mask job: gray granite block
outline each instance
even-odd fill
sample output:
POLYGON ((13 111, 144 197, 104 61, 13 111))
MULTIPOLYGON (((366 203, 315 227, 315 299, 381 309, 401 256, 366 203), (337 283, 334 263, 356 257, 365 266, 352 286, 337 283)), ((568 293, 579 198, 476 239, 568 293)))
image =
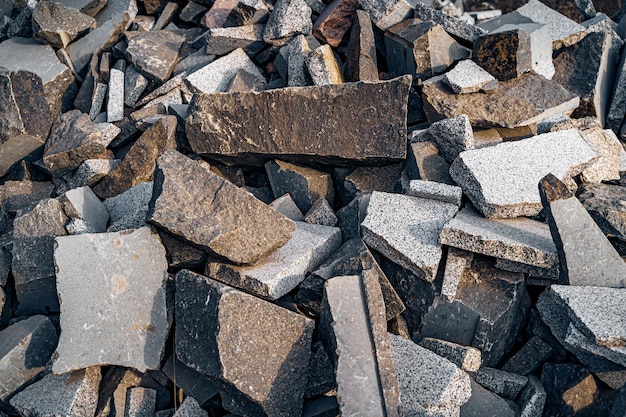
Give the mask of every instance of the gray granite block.
POLYGON ((124 417, 153 417, 155 412, 156 400, 157 393, 155 389, 140 387, 128 388, 128 395, 124 417))
POLYGON ((136 229, 146 225, 146 214, 148 210, 149 203, 152 197, 153 186, 153 182, 142 182, 119 195, 104 200, 103 204, 109 213, 110 219, 109 226, 107 231, 114 232, 129 229, 136 229))
POLYGON ((473 347, 461 345, 454 343, 432 338, 423 338, 418 344, 455 364, 463 370, 469 372, 477 371, 480 367, 482 362, 480 350, 473 347))
POLYGON ((460 61, 452 70, 446 73, 443 79, 452 89, 456 94, 461 94, 477 92, 483 90, 491 90, 497 86, 497 80, 490 74, 470 59, 460 61))

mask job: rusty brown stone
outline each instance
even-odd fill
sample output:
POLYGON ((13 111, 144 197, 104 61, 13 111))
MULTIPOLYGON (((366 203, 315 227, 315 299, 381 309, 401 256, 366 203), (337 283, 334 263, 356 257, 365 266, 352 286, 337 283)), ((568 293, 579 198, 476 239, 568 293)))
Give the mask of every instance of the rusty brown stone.
POLYGON ((335 0, 328 5, 314 23, 313 30, 313 35, 323 41, 336 48, 341 43, 343 38, 352 25, 352 18, 355 14, 359 4, 357 0, 335 0))

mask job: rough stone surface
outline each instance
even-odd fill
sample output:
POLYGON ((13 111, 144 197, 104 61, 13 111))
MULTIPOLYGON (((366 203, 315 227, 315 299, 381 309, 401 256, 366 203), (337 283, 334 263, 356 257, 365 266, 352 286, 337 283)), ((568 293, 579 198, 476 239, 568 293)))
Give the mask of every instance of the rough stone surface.
POLYGON ((485 128, 498 127, 512 128, 529 125, 559 114, 570 112, 577 108, 579 104, 579 98, 574 94, 569 92, 556 82, 535 74, 529 74, 507 81, 499 82, 498 87, 486 93, 454 94, 444 82, 442 77, 435 77, 424 83, 423 93, 424 107, 429 122, 465 113, 470 119, 472 126, 476 128, 481 127, 485 128))
POLYGON ((306 59, 311 51, 307 40, 304 35, 295 35, 288 44, 287 81, 289 87, 305 86, 312 85, 312 81, 306 65, 306 59))
POLYGON ((53 365, 53 372, 61 373, 96 365, 114 365, 132 367, 142 371, 159 368, 170 325, 166 303, 165 284, 167 280, 167 263, 164 249, 157 234, 147 226, 133 231, 95 234, 86 234, 57 238, 54 257, 57 271, 57 289, 61 302, 61 323, 62 333, 56 353, 57 357, 53 365), (81 257, 75 257, 78 252, 83 253, 81 257), (81 306, 92 306, 88 309, 81 306))
POLYGON ((86 15, 75 9, 54 1, 40 1, 34 8, 32 17, 33 21, 33 31, 35 39, 52 46, 56 48, 64 48, 75 39, 95 26, 96 22, 94 18, 86 15))
POLYGON ((568 46, 572 45, 581 39, 586 35, 584 27, 556 11, 547 6, 538 0, 530 0, 527 4, 517 9, 516 13, 533 21, 547 26, 551 37, 554 51, 560 49, 564 46, 568 46))
POLYGON ((378 72, 374 34, 371 20, 366 12, 358 9, 353 17, 352 26, 348 43, 348 48, 346 54, 346 62, 344 68, 344 77, 345 81, 379 81, 378 72))
POLYGON ((3 376, 0 380, 0 400, 5 401, 18 389, 31 381, 43 372, 54 350, 58 340, 56 331, 52 323, 46 316, 36 315, 20 321, 0 331, 0 372, 3 376))
POLYGON ((359 0, 358 3, 364 11, 368 13, 373 23, 382 30, 386 30, 403 20, 407 17, 411 15, 412 4, 404 0, 383 1, 377 0, 359 0))
POLYGON ((411 180, 407 192, 408 195, 421 198, 430 199, 446 203, 455 204, 457 207, 461 207, 462 193, 462 189, 459 187, 433 181, 411 180))
POLYGON ((208 417, 208 413, 200 407, 199 403, 194 398, 190 397, 186 397, 182 404, 176 411, 172 417, 208 417))
POLYGON ((10 402, 22 415, 43 416, 56 416, 79 417, 95 414, 98 397, 98 391, 101 379, 100 367, 92 367, 58 375, 49 374, 39 381, 29 386, 12 398, 10 402))
POLYGON ((120 160, 114 159, 88 159, 82 163, 67 182, 67 188, 69 189, 84 186, 93 186, 111 171, 119 165, 120 160))
POLYGON ((124 104, 129 107, 136 107, 139 98, 148 86, 149 82, 147 78, 142 75, 133 65, 126 67, 124 82, 125 82, 124 89, 124 104))
POLYGON ((272 202, 269 206, 293 221, 304 221, 304 216, 301 211, 295 203, 290 194, 286 193, 272 202))
POLYGON ((483 367, 472 373, 472 377, 477 383, 498 395, 509 400, 515 400, 522 389, 526 386, 529 381, 528 377, 508 372, 493 368, 483 367))
POLYGON ((286 243, 291 237, 296 225, 293 222, 247 193, 212 172, 201 164, 190 159, 175 151, 171 150, 163 154, 157 161, 155 180, 155 191, 153 195, 148 216, 149 221, 197 246, 208 250, 239 264, 255 263, 286 243), (190 198, 181 198, 187 194, 190 198))
POLYGON ((462 416, 467 417, 499 416, 500 417, 516 417, 516 412, 505 400, 479 385, 473 380, 471 380, 471 397, 466 403, 461 406, 460 412, 462 416))
POLYGON ((405 158, 406 152, 406 113, 409 84, 409 76, 388 81, 373 83, 350 83, 320 87, 293 88, 279 89, 255 93, 207 94, 197 96, 192 105, 192 112, 185 125, 190 145, 196 153, 217 156, 245 156, 258 155, 266 158, 277 157, 292 160, 295 154, 306 160, 333 161, 349 160, 366 161, 392 161, 405 158), (240 115, 243 108, 248 109, 249 120, 243 123, 240 115), (271 106, 275 109, 269 114, 251 109, 262 109, 271 106), (330 107, 323 103, 332 97, 334 105, 330 107), (356 142, 360 143, 360 147, 346 146, 356 142), (381 102, 387 102, 385 107, 376 106, 381 102), (285 113, 292 116, 285 119, 285 113))
POLYGON ((94 192, 101 198, 109 198, 119 194, 142 182, 151 181, 153 177, 157 158, 169 149, 175 149, 176 145, 175 137, 177 122, 176 116, 168 116, 161 119, 142 134, 132 146, 120 164, 105 176, 94 188, 94 192))
POLYGON ((211 377, 218 385, 225 409, 243 415, 259 414, 278 415, 295 415, 300 413, 302 396, 307 382, 306 373, 301 371, 308 366, 314 322, 302 316, 192 272, 184 270, 176 274, 176 311, 177 323, 175 337, 177 358, 186 365, 211 377))
POLYGON ((430 350, 440 356, 448 360, 456 365, 464 371, 472 372, 476 371, 480 368, 482 360, 481 357, 481 353, 478 349, 436 339, 430 338, 424 338, 419 343, 420 346, 430 350))
POLYGON ((367 211, 367 215, 361 225, 364 242, 381 253, 388 258, 429 282, 434 280, 442 255, 442 250, 439 241, 439 235, 443 227, 456 213, 458 209, 456 205, 397 194, 374 192, 371 197, 367 211))
POLYGON ((124 92, 125 76, 124 71, 114 68, 112 68, 110 74, 110 79, 108 87, 107 110, 107 116, 106 121, 110 123, 122 120, 124 115, 124 92))
POLYGON ((306 389, 304 395, 305 398, 309 398, 321 396, 334 389, 337 387, 335 379, 334 369, 329 357, 324 348, 322 342, 318 341, 313 344, 312 347, 311 356, 308 371, 308 380, 306 389))
POLYGON ((537 186, 541 178, 550 173, 562 180, 577 175, 595 161, 598 155, 579 131, 573 129, 557 132, 544 134, 520 141, 504 143, 490 147, 462 152, 452 165, 450 171, 452 177, 457 182, 483 215, 490 218, 504 218, 522 216, 530 216, 538 214, 542 207, 537 186), (502 171, 501 166, 507 166, 506 170, 502 171))
POLYGON ((141 33, 130 40, 127 47, 126 52, 134 66, 147 78, 161 82, 165 82, 171 75, 178 56, 178 52, 185 38, 170 31, 164 30, 153 30, 141 33))
POLYGON ((278 0, 264 30, 263 38, 265 42, 276 45, 283 45, 287 43, 292 36, 300 34, 306 35, 311 34, 313 25, 311 21, 311 9, 304 0, 278 0))
POLYGON ((106 231, 109 218, 109 214, 106 208, 89 187, 79 187, 66 192, 59 199, 62 204, 65 214, 71 219, 76 219, 83 220, 85 224, 93 229, 95 233, 100 233, 106 231))
POLYGON ((296 165, 278 160, 266 162, 265 167, 273 193, 276 198, 288 193, 293 199, 300 210, 304 213, 308 212, 314 202, 321 198, 325 199, 332 204, 334 197, 334 193, 332 180, 329 174, 308 167, 296 165))
POLYGON ((305 59, 308 71, 315 86, 322 86, 343 83, 343 77, 332 49, 329 45, 321 45, 310 53, 305 59))
POLYGON ((470 121, 467 115, 461 115, 455 116, 432 123, 427 132, 427 138, 433 141, 438 148, 439 152, 448 163, 452 163, 458 156, 460 152, 472 149, 475 147, 474 135, 470 121))
POLYGON ((457 290, 460 283, 466 270, 470 267, 473 260, 474 253, 465 251, 454 247, 450 247, 447 254, 442 284, 440 294, 443 300, 449 302, 453 302, 456 296, 457 290))
POLYGON ((305 276, 316 268, 332 253, 339 248, 341 241, 341 234, 338 228, 324 226, 298 222, 292 237, 286 244, 255 265, 251 266, 235 266, 223 263, 209 262, 206 268, 206 275, 212 278, 264 298, 275 300, 288 293, 304 280, 305 276))
POLYGON ((392 357, 398 376, 398 382, 400 387, 401 409, 401 415, 414 415, 419 412, 422 407, 434 414, 438 408, 458 408, 469 400, 471 393, 470 378, 468 374, 448 360, 408 340, 396 335, 390 334, 392 357))
POLYGON ((322 198, 315 201, 305 216, 305 222, 311 224, 327 226, 332 227, 337 224, 338 220, 332 208, 326 199, 322 198))
POLYGON ((48 182, 44 182, 25 180, 23 181, 6 181, 0 188, 0 197, 5 208, 8 213, 12 214, 22 210, 34 207, 39 201, 51 197, 54 186, 48 182))
POLYGON ((520 406, 520 417, 529 417, 541 415, 543 412, 547 396, 546 392, 538 378, 532 375, 528 379, 528 383, 518 398, 517 402, 520 406))
POLYGON ((474 41, 473 59, 483 68, 500 81, 505 81, 518 77, 531 70, 532 66, 531 40, 529 34, 522 29, 487 34, 474 41))
POLYGON ((206 52, 210 55, 225 55, 241 47, 250 57, 256 55, 265 45, 263 41, 263 32, 266 25, 258 24, 252 25, 210 29, 209 34, 206 38, 206 52))
POLYGON ((479 37, 486 34, 485 30, 480 28, 460 19, 450 16, 423 3, 418 2, 415 6, 415 17, 425 21, 431 21, 443 27, 448 33, 469 43, 473 43, 479 37))
POLYGON ((554 348, 538 336, 533 336, 524 346, 503 365, 502 370, 508 372, 520 375, 527 375, 533 372, 543 365, 543 363, 550 359, 556 352, 554 348))
POLYGON ((445 73, 443 80, 456 94, 461 94, 474 93, 483 90, 491 90, 497 87, 497 82, 496 78, 470 59, 460 61, 452 70, 445 73))
POLYGON ((126 409, 124 413, 125 417, 150 417, 154 416, 156 401, 156 397, 157 393, 156 390, 149 388, 138 387, 128 388, 128 396, 126 404, 126 409))
POLYGON ((557 416, 559 417, 579 412, 593 403, 599 397, 599 388, 594 378, 587 369, 582 366, 569 363, 558 364, 556 363, 549 363, 543 367, 541 375, 541 384, 544 388, 546 392, 546 405, 544 410, 544 414, 557 416))
POLYGON ((583 285, 613 287, 626 287, 626 264, 579 201, 570 193, 565 184, 553 175, 549 174, 540 181, 539 186, 542 201, 552 236, 559 250, 560 266, 560 282, 572 285, 583 285))
POLYGON ((402 174, 403 164, 391 164, 393 165, 375 166, 361 166, 354 169, 350 174, 346 176, 343 182, 343 187, 345 190, 345 195, 343 195, 344 192, 338 193, 340 198, 345 201, 350 200, 357 196, 374 191, 379 191, 391 193, 396 189, 396 186, 400 181, 402 174))
POLYGON ((577 196, 587 211, 605 235, 618 237, 623 240, 626 240, 626 208, 621 201, 626 201, 626 187, 604 184, 584 184, 578 192, 577 196))
POLYGON ((558 264, 558 255, 556 247, 552 239, 549 228, 546 224, 527 218, 501 219, 490 220, 483 217, 472 207, 468 205, 443 227, 439 239, 442 244, 481 254, 544 268, 550 268, 558 264))
POLYGON ((603 181, 619 180, 622 162, 621 157, 624 149, 614 132, 609 129, 604 130, 598 127, 584 130, 584 134, 591 144, 595 147, 599 154, 599 158, 581 173, 581 180, 585 183, 599 183, 603 181))
POLYGON ((618 133, 623 123, 624 118, 626 115, 626 55, 622 55, 620 60, 616 69, 616 76, 615 76, 613 93, 606 117, 606 127, 611 129, 616 133, 618 133))
POLYGON ((162 368, 162 372, 172 381, 176 380, 176 385, 182 389, 188 397, 193 399, 202 404, 214 397, 219 392, 216 386, 209 378, 195 370, 188 367, 181 362, 172 355, 167 359, 162 368))
POLYGON ((386 322, 382 295, 376 275, 365 270, 361 276, 354 275, 335 277, 325 283, 320 319, 320 337, 331 359, 336 373, 337 389, 337 397, 342 415, 375 415, 398 416, 400 391, 392 357, 390 337, 386 330, 386 322))
POLYGON ((268 12, 267 6, 261 1, 255 0, 216 0, 213 4, 211 8, 202 18, 201 23, 208 28, 213 29, 245 26, 254 24, 262 20, 267 16, 268 12))
POLYGON ((324 10, 316 20, 313 26, 313 34, 318 38, 333 47, 338 47, 343 38, 351 27, 352 23, 352 18, 355 14, 359 4, 357 0, 333 0, 324 10))
POLYGON ((442 183, 456 186, 456 184, 450 176, 449 171, 450 165, 441 157, 435 144, 429 141, 421 142, 411 143, 407 154, 406 171, 410 179, 418 179, 442 183))

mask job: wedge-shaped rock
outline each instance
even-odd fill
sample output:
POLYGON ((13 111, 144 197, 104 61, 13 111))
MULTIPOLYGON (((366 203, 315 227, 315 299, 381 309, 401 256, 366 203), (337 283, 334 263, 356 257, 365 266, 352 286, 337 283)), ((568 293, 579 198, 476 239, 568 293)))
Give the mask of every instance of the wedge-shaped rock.
POLYGON ((511 128, 530 125, 553 116, 571 112, 579 106, 579 98, 574 94, 569 92, 556 82, 535 74, 528 74, 508 81, 499 82, 498 87, 486 93, 481 92, 457 95, 446 85, 441 77, 434 77, 424 83, 423 91, 424 107, 427 118, 431 123, 437 120, 463 114, 467 114, 474 129, 480 127, 486 128, 497 127, 511 128))
POLYGON ((101 198, 109 198, 117 195, 142 182, 152 181, 157 158, 169 149, 176 149, 175 137, 177 122, 176 116, 168 116, 161 119, 142 134, 132 146, 120 164, 110 172, 94 187, 93 191, 101 198))
POLYGON ((365 270, 361 276, 355 275, 334 277, 325 283, 320 320, 320 338, 324 344, 336 372, 337 390, 337 397, 342 415, 357 415, 398 416, 399 397, 400 393, 392 356, 390 337, 386 330, 385 310, 382 295, 376 274, 365 270))
POLYGON ((517 9, 514 13, 529 19, 533 22, 546 25, 552 41, 553 49, 556 50, 560 49, 564 46, 570 46, 586 36, 585 28, 581 25, 549 7, 538 0, 530 0, 527 4, 517 9))
POLYGON ((378 162, 404 159, 406 154, 406 118, 410 76, 387 81, 372 83, 350 83, 320 87, 286 88, 254 93, 203 94, 196 97, 192 105, 192 112, 186 123, 186 130, 191 147, 197 154, 232 157, 259 156, 269 159, 275 157, 292 160, 321 161, 343 161, 378 162), (247 114, 246 122, 241 118, 242 110, 247 114), (333 100, 333 107, 326 104, 328 100, 333 100), (269 114, 263 109, 274 108, 269 114), (284 128, 288 119, 289 129, 284 128), (384 101, 386 106, 378 106, 384 101))
POLYGON ((463 209, 453 219, 444 225, 440 235, 440 243, 472 252, 544 268, 550 268, 556 266, 559 261, 557 249, 552 239, 549 227, 544 223, 523 217, 511 219, 487 219, 481 216, 470 204, 463 209))
POLYGON ((10 404, 14 407, 23 415, 80 417, 95 414, 98 400, 98 392, 101 379, 101 372, 99 367, 92 367, 58 375, 49 374, 39 381, 29 386, 10 400, 10 404))
POLYGON ((144 75, 149 78, 161 82, 166 82, 170 77, 174 67, 178 59, 178 52, 185 38, 170 31, 164 30, 154 30, 143 32, 129 40, 126 52, 134 66, 144 75))
POLYGON ((290 240, 283 246, 255 265, 251 266, 236 266, 228 264, 215 262, 208 262, 206 269, 206 275, 212 278, 266 299, 275 300, 288 293, 304 280, 305 276, 317 267, 332 253, 341 245, 341 233, 339 228, 308 224, 303 222, 297 222, 295 230, 290 240))
POLYGON ((626 200, 626 187, 606 184, 587 184, 582 186, 577 194, 578 199, 580 200, 587 211, 605 235, 618 237, 622 240, 626 240, 626 207, 621 203, 626 200))
POLYGON ((88 115, 77 110, 73 110, 60 116, 53 125, 44 149, 43 161, 49 171, 54 175, 62 175, 79 167, 85 160, 95 158, 103 153, 110 142, 102 134, 100 130, 88 115))
POLYGON ((210 55, 225 55, 241 47, 249 56, 253 56, 265 47, 263 40, 263 31, 265 26, 261 24, 255 24, 253 25, 239 26, 235 27, 217 28, 210 29, 209 34, 206 38, 206 52, 210 55))
POLYGON ((519 141, 503 143, 490 147, 462 152, 452 165, 450 171, 452 178, 457 182, 483 215, 489 218, 506 218, 522 216, 532 216, 538 214, 542 208, 537 185, 542 177, 550 173, 563 180, 579 174, 599 157, 596 152, 578 130, 571 129, 557 132, 543 134, 519 141))
POLYGON ((221 392, 224 407, 234 413, 244 415, 296 416, 301 414, 302 398, 307 380, 306 372, 301 372, 308 367, 314 322, 300 315, 193 272, 182 270, 176 276, 176 311, 177 323, 175 336, 176 354, 179 360, 188 366, 205 374, 217 384, 221 392))
POLYGON ((58 341, 58 337, 54 325, 46 316, 36 315, 20 321, 0 331, 0 400, 5 401, 17 390, 34 379, 44 371, 58 341))
POLYGON ((135 368, 141 371, 159 368, 170 325, 166 302, 167 263, 165 250, 156 232, 147 226, 133 231, 93 234, 86 234, 56 238, 54 258, 57 271, 57 289, 61 303, 61 315, 60 324, 62 333, 56 353, 57 357, 53 365, 53 372, 61 373, 97 365, 115 365, 135 368))
POLYGON ((392 358, 398 375, 398 382, 400 387, 401 415, 422 415, 423 410, 434 414, 441 409, 457 409, 469 400, 471 393, 471 380, 468 374, 446 358, 440 356, 430 350, 418 345, 407 339, 390 333, 392 358))
POLYGON ((348 48, 346 54, 346 62, 344 68, 344 79, 347 81, 379 81, 374 34, 371 21, 367 13, 362 10, 357 10, 352 20, 352 27, 348 43, 348 48))
POLYGON ((295 223, 261 202, 251 195, 225 180, 202 165, 172 150, 164 153, 157 161, 157 167, 155 175, 155 187, 148 215, 149 221, 199 247, 224 257, 238 264, 248 264, 257 262, 285 244, 290 239, 295 228, 295 223))
POLYGON ((313 34, 318 38, 327 43, 333 47, 338 47, 344 36, 352 26, 352 17, 355 15, 358 4, 358 0, 335 0, 329 4, 315 21, 313 28, 313 34))
POLYGON ((553 175, 549 174, 539 182, 539 188, 550 230, 555 243, 559 249, 560 267, 560 282, 578 286, 626 287, 626 264, 585 209, 581 202, 571 194, 566 185, 553 175))
POLYGON ((437 201, 418 198, 405 195, 374 192, 371 197, 367 211, 367 215, 361 225, 364 242, 385 256, 428 282, 433 282, 442 256, 442 250, 439 241, 439 235, 443 227, 456 213, 458 209, 456 205, 437 201))
POLYGON ((445 119, 432 123, 427 132, 426 139, 432 141, 437 145, 439 152, 448 163, 452 163, 460 153, 465 150, 469 150, 475 148, 475 141, 471 124, 467 115, 464 114, 445 119))
POLYGON ((63 210, 68 217, 73 220, 81 220, 96 233, 105 232, 109 216, 107 209, 89 187, 80 187, 71 190, 63 194, 59 199, 63 206, 63 210))
POLYGON ((35 74, 24 71, 11 72, 1 67, 0 70, 0 175, 4 176, 11 166, 44 145, 53 121, 48 103, 45 98, 41 78, 35 74))
POLYGON ((34 8, 32 17, 33 21, 33 30, 35 39, 52 46, 56 48, 63 48, 67 47, 69 43, 92 28, 96 26, 96 22, 94 18, 86 15, 75 9, 54 1, 40 1, 34 8))
POLYGON ((333 183, 329 174, 312 168, 292 164, 278 160, 265 163, 265 168, 268 175, 273 194, 277 198, 289 193, 299 209, 304 213, 308 212, 311 207, 316 200, 323 198, 332 204, 334 197, 333 183))
POLYGON ((520 392, 528 383, 528 377, 507 372, 498 369, 486 367, 481 367, 480 369, 472 373, 472 377, 477 383, 498 395, 509 400, 515 400, 520 392))
POLYGON ((469 43, 471 43, 479 37, 487 33, 486 31, 465 21, 448 15, 442 11, 433 9, 433 8, 422 2, 418 2, 415 6, 415 17, 425 21, 430 21, 442 26, 448 33, 469 43))

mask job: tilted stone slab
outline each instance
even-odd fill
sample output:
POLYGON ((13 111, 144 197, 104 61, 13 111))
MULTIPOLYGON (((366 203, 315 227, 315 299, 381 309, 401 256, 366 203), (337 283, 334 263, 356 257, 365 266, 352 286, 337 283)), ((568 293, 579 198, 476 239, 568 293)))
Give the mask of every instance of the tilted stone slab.
POLYGON ((450 171, 452 178, 457 182, 483 215, 489 218, 506 218, 522 216, 532 216, 538 214, 542 208, 537 185, 543 176, 552 173, 562 180, 575 176, 595 161, 598 155, 578 130, 572 129, 556 132, 543 134, 518 141, 503 143, 490 147, 462 152, 452 165, 450 171))
POLYGON ((57 285, 61 306, 60 324, 62 333, 56 353, 57 357, 52 368, 54 373, 62 373, 96 365, 115 365, 135 368, 143 372, 159 368, 170 325, 167 309, 165 285, 168 279, 166 253, 157 233, 148 226, 130 231, 78 235, 57 238, 54 257, 57 271, 57 285))
POLYGON ((161 82, 165 82, 171 75, 178 58, 179 49, 184 41, 183 37, 178 35, 173 32, 164 30, 156 30, 141 33, 130 40, 126 52, 137 69, 148 78, 161 82))
POLYGON ((210 171, 207 167, 188 158, 176 151, 171 150, 164 153, 157 161, 154 190, 147 217, 148 221, 178 236, 200 248, 213 252, 238 264, 249 264, 257 262, 285 244, 292 236, 296 224, 250 194, 210 171))
POLYGON ((208 262, 206 270, 207 276, 263 298, 275 300, 288 293, 304 280, 306 274, 312 271, 341 245, 341 232, 339 228, 297 222, 292 238, 283 246, 255 265, 251 266, 237 266, 216 262, 208 262))
POLYGON ((406 76, 388 81, 367 83, 361 82, 319 87, 285 88, 253 93, 201 94, 193 101, 191 114, 187 120, 186 127, 189 142, 194 152, 208 156, 237 157, 240 162, 247 156, 293 160, 332 162, 348 161, 369 162, 394 161, 404 159, 406 155, 406 118, 410 77, 406 76), (328 100, 332 100, 334 106, 327 106, 328 100), (247 114, 245 120, 241 118, 242 111, 247 114), (385 106, 378 105, 385 101, 385 106))

